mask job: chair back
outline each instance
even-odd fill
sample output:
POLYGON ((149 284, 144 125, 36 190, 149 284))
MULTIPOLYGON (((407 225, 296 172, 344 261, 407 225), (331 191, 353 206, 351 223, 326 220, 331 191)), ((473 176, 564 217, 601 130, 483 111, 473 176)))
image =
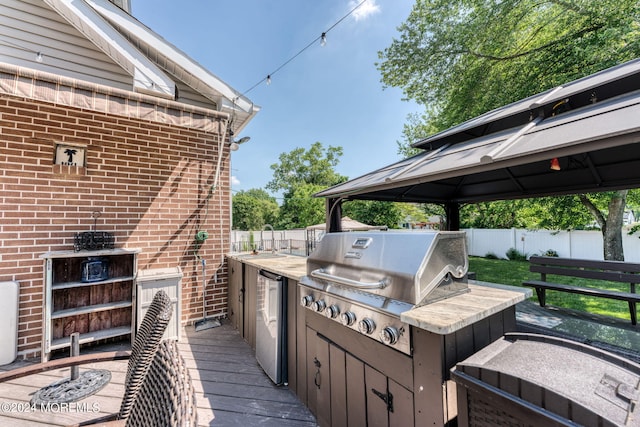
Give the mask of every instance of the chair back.
POLYGON ((133 343, 125 380, 125 391, 118 418, 125 419, 129 416, 133 403, 136 399, 143 381, 150 367, 172 315, 172 308, 171 299, 165 291, 159 290, 154 296, 150 305, 147 310, 138 330, 133 343))
POLYGON ((197 426, 197 410, 195 392, 189 371, 182 356, 179 352, 176 340, 166 340, 161 343, 140 389, 126 422, 126 427, 161 427, 165 426, 169 427, 178 426, 182 427, 197 426))

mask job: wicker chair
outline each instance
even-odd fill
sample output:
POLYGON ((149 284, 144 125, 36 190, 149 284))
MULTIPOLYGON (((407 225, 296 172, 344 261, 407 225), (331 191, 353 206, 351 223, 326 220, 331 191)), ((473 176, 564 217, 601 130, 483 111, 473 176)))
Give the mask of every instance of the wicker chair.
POLYGON ((130 357, 128 363, 127 373, 125 379, 125 392, 118 417, 120 419, 126 419, 128 416, 134 401, 151 363, 157 351, 172 314, 172 307, 170 298, 164 291, 160 290, 155 295, 142 321, 133 344, 130 357))
POLYGON ((124 421, 129 413, 157 351, 172 314, 172 307, 170 298, 164 291, 160 290, 155 295, 142 321, 133 343, 131 352, 125 351, 106 352, 69 357, 32 365, 0 373, 0 383, 38 373, 85 364, 128 359, 128 367, 125 379, 125 390, 119 414, 99 418, 94 421, 99 422, 116 418, 124 421))
POLYGON ((176 426, 185 427, 197 425, 197 412, 194 387, 187 367, 183 358, 180 354, 176 342, 172 340, 167 340, 162 342, 146 375, 126 421, 126 427, 171 427, 176 426))

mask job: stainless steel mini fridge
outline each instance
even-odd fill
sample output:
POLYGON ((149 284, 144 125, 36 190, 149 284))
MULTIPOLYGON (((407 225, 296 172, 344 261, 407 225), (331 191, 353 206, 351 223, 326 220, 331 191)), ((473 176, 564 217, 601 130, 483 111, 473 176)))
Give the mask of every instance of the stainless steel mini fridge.
POLYGON ((276 385, 287 384, 287 371, 286 328, 287 323, 286 314, 286 294, 287 278, 261 269, 258 274, 257 283, 256 328, 256 359, 265 372, 276 385))

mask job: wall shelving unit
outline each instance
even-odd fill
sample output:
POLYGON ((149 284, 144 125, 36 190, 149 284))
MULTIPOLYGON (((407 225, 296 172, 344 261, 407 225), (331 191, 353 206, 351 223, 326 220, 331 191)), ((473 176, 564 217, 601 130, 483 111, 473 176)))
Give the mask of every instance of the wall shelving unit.
MULTIPOLYGON (((70 346, 70 335, 75 332, 80 332, 80 345, 100 340, 130 335, 135 334, 135 282, 139 249, 110 249, 90 251, 53 251, 40 255, 44 262, 44 281, 45 285, 44 302, 43 337, 41 353, 43 361, 49 360, 50 352, 70 346), (107 265, 103 271, 83 272, 92 261, 99 261, 107 265)), ((99 266, 98 262, 92 266, 99 266)))

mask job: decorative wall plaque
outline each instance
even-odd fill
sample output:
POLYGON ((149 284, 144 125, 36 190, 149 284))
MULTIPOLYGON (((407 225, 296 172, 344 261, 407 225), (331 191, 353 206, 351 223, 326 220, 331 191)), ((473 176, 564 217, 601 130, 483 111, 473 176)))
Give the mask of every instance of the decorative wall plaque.
POLYGON ((86 151, 86 147, 72 145, 56 144, 54 164, 64 165, 68 166, 72 166, 85 167, 86 151))

